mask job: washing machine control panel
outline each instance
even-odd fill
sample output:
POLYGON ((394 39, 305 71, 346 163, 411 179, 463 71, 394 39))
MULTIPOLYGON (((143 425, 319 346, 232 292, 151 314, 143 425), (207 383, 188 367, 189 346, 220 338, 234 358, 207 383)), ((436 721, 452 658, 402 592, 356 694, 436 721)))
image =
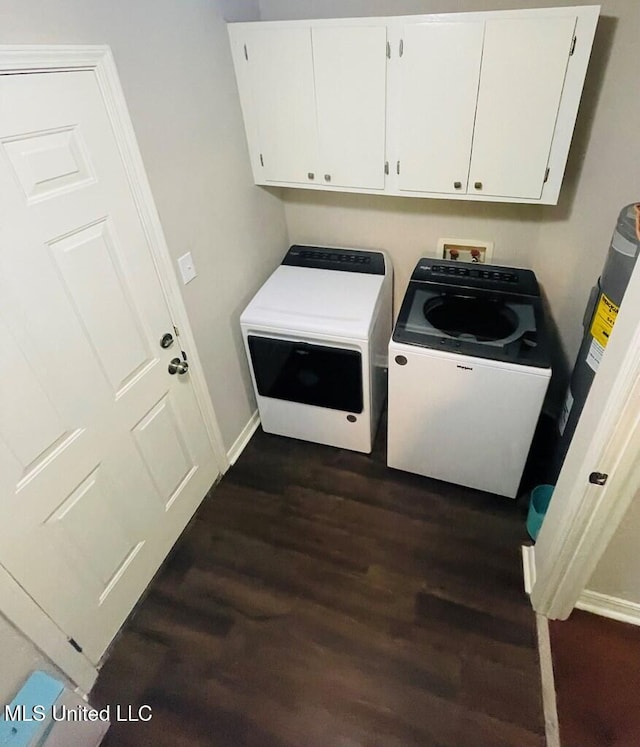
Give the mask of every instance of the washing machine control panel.
POLYGON ((461 264, 455 261, 440 260, 429 258, 423 258, 418 263, 411 277, 412 281, 428 282, 474 288, 513 293, 520 295, 539 296, 539 288, 534 273, 530 270, 490 265, 461 264))

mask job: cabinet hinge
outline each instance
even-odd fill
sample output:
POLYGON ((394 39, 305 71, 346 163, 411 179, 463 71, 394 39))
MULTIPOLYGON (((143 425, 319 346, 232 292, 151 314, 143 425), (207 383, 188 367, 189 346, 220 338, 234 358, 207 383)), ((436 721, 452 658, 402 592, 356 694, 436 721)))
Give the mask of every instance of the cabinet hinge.
POLYGON ((397 161, 396 170, 396 172, 399 176, 400 172, 400 160, 397 161))
POLYGON ((402 57, 403 55, 403 50, 404 46, 403 43, 403 39, 400 39, 399 46, 399 57, 402 57))
POLYGON ((549 175, 550 171, 550 167, 547 167, 545 173, 543 183, 546 183, 548 180, 549 175))
POLYGON ((569 54, 569 56, 572 56, 574 53, 576 46, 577 40, 577 36, 574 36, 572 42, 569 54))
POLYGON ((264 162, 263 155, 261 152, 259 155, 261 166, 264 167, 264 162))
POLYGON ((386 43, 386 55, 389 60, 391 57, 391 48, 390 43, 388 40, 386 43))
POLYGON ((248 54, 247 45, 245 44, 243 45, 245 60, 249 61, 248 60, 248 54))
POLYGON ((385 175, 388 175, 389 173, 389 162, 387 161, 385 161, 384 167, 384 171, 385 175))
POLYGON ((82 653, 83 649, 73 638, 69 638, 68 641, 69 643, 77 652, 82 653))

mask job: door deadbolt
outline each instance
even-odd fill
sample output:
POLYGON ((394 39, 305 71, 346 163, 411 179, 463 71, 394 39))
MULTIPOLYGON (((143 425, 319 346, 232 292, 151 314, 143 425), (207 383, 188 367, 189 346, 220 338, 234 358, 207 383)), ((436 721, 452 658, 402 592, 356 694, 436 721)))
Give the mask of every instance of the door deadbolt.
POLYGON ((176 374, 183 375, 187 373, 189 366, 187 361, 176 357, 171 360, 168 366, 168 370, 169 374, 174 375, 176 374))
POLYGON ((169 348, 174 343, 174 339, 172 333, 166 332, 162 337, 160 341, 160 346, 164 349, 169 348))

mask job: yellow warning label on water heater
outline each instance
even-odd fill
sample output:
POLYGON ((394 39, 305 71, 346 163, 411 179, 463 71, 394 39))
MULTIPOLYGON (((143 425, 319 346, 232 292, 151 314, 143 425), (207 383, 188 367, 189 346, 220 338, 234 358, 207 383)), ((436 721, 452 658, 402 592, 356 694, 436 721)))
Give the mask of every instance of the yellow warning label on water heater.
POLYGON ((617 317, 619 309, 605 294, 601 294, 595 314, 592 323, 590 332, 593 338, 599 342, 604 348, 607 344, 617 317))

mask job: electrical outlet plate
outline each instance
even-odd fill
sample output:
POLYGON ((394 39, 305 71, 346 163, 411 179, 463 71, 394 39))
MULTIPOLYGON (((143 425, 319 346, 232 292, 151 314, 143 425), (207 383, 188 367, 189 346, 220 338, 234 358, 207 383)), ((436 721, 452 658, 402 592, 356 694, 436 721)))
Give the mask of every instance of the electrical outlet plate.
POLYGON ((479 240, 457 239, 446 239, 438 239, 437 252, 437 256, 442 259, 474 263, 490 263, 492 258, 494 242, 479 240))

